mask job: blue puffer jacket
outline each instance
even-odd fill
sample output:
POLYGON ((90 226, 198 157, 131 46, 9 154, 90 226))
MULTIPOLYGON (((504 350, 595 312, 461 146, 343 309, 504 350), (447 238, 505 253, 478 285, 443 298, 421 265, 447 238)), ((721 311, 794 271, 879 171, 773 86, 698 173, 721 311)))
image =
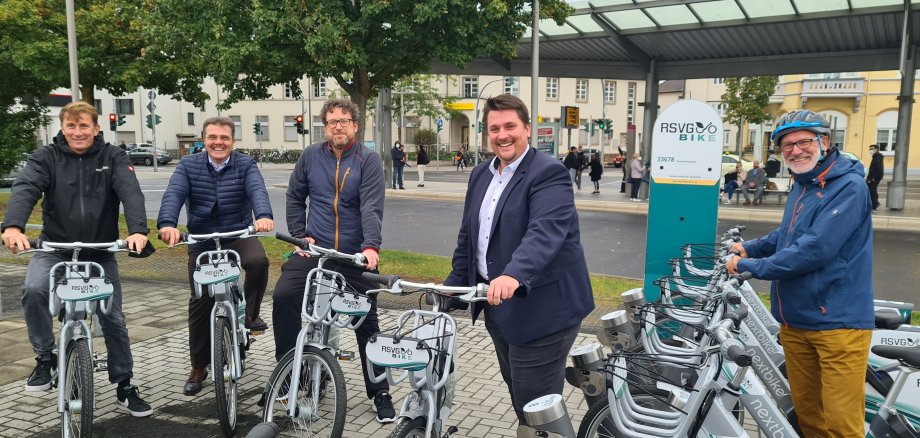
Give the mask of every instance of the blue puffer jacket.
POLYGON ((256 219, 273 218, 270 202, 263 178, 257 167, 256 162, 247 155, 233 151, 227 165, 219 172, 215 171, 208 161, 208 153, 198 153, 185 156, 180 161, 171 178, 164 194, 158 216, 157 227, 175 227, 178 222, 178 216, 182 206, 187 203, 188 231, 194 234, 203 234, 239 230, 253 224, 253 214, 256 219))
POLYGON ((345 148, 340 159, 336 158, 326 141, 308 146, 299 159, 290 178, 286 198, 286 215, 289 232, 296 237, 313 236, 317 245, 347 253, 357 253, 369 248, 379 250, 381 243, 381 233, 385 188, 382 163, 379 155, 360 143, 355 143, 345 148), (309 207, 307 216, 307 202, 309 207))
POLYGON ((772 313, 780 323, 796 328, 810 330, 823 330, 843 328, 872 329, 874 325, 872 270, 873 237, 871 212, 872 208, 867 187, 863 179, 864 169, 860 162, 833 150, 824 162, 808 173, 796 176, 780 227, 764 237, 743 244, 749 258, 741 259, 738 264, 738 271, 750 271, 754 277, 773 281, 771 289, 772 313))

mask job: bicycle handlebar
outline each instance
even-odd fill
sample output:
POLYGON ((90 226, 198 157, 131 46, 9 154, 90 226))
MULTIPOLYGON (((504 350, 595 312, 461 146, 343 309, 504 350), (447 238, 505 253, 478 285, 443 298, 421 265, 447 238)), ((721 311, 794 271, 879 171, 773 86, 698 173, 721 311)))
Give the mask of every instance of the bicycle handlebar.
POLYGON ((17 253, 24 254, 34 252, 53 252, 59 250, 90 249, 104 250, 110 252, 117 252, 128 251, 128 244, 126 240, 117 240, 113 242, 98 242, 94 243, 84 242, 56 242, 44 241, 40 239, 28 239, 30 249, 17 253))
POLYGON ((189 245, 209 240, 214 240, 224 238, 244 238, 257 235, 255 233, 255 226, 250 225, 245 229, 227 232, 221 232, 206 234, 202 234, 180 233, 180 237, 177 245, 189 245))
POLYGON ((426 283, 418 283, 400 279, 398 275, 384 275, 372 273, 362 273, 363 278, 382 285, 387 285, 386 288, 375 290, 369 290, 367 294, 383 292, 388 292, 394 294, 402 294, 406 292, 403 288, 410 288, 416 290, 420 290, 433 291, 440 295, 450 296, 454 296, 464 301, 470 302, 487 301, 488 284, 480 283, 474 286, 447 286, 442 284, 426 283))
POLYGON ((367 265, 366 257, 362 253, 349 254, 311 244, 308 240, 294 237, 283 233, 276 233, 275 237, 279 240, 289 243, 301 249, 301 251, 311 255, 334 259, 338 259, 350 261, 357 266, 363 267, 367 265))

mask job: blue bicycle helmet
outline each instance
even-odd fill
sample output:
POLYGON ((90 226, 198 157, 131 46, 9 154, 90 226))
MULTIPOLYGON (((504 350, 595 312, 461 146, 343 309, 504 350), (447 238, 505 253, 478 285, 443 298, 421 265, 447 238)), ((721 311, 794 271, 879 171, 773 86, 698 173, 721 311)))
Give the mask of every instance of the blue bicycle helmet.
POLYGON ((779 146, 783 136, 794 131, 807 130, 820 135, 830 136, 829 122, 822 116, 809 110, 799 110, 790 112, 784 115, 779 119, 773 132, 770 138, 775 145, 779 146))

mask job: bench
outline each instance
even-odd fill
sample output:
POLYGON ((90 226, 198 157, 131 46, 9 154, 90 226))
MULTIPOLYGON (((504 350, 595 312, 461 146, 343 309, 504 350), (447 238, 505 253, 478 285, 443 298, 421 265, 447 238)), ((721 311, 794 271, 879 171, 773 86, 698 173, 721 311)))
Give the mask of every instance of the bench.
MULTIPOLYGON (((768 186, 770 186, 770 182, 774 183, 776 188, 774 189, 764 189, 762 200, 766 200, 771 196, 776 196, 777 203, 781 205, 784 204, 785 200, 789 193, 791 187, 788 178, 772 178, 768 180, 768 186)), ((732 204, 740 204, 743 197, 742 190, 740 187, 735 190, 732 204)), ((720 193, 723 191, 720 188, 720 193)))

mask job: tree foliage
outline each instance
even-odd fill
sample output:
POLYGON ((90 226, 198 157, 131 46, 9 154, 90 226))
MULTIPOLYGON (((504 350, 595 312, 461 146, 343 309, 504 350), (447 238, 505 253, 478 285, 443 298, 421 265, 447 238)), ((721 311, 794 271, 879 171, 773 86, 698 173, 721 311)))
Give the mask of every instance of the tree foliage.
POLYGON ((435 145, 437 142, 437 135, 434 130, 426 129, 420 129, 416 131, 415 138, 415 144, 420 146, 424 146, 435 145))
MULTIPOLYGON (((531 20, 529 0, 350 0, 160 0, 152 3, 144 33, 150 41, 146 56, 166 61, 187 80, 180 85, 182 97, 202 94, 201 84, 207 76, 213 78, 222 89, 221 108, 242 100, 267 98, 270 85, 296 82, 303 77, 332 77, 364 114, 369 100, 382 89, 394 88, 400 80, 428 71, 433 59, 461 67, 480 56, 513 56, 516 43, 531 20)), ((541 15, 561 22, 572 10, 564 0, 545 0, 541 5, 541 15)))
POLYGON ((759 77, 731 77, 725 79, 726 90, 721 99, 725 107, 724 121, 739 126, 744 122, 759 124, 771 120, 773 116, 765 110, 779 80, 778 76, 761 76, 759 77))

